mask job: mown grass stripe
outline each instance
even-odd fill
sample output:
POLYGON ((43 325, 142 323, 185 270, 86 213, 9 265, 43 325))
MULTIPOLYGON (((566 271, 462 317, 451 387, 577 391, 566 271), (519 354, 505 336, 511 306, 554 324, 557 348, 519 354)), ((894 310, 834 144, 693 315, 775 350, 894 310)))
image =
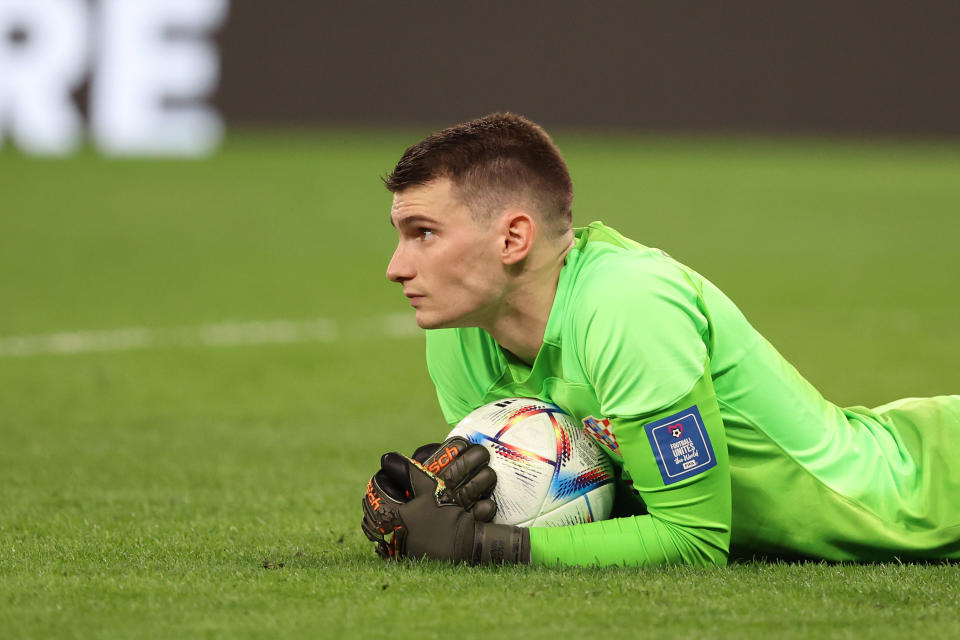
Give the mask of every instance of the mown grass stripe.
POLYGON ((393 313, 346 327, 333 318, 317 318, 299 321, 285 320, 210 323, 194 326, 171 328, 130 327, 107 330, 74 330, 41 335, 13 336, 0 339, 0 358, 124 351, 153 348, 188 347, 213 347, 314 342, 332 342, 354 333, 401 338, 418 335, 420 331, 410 314, 393 313))

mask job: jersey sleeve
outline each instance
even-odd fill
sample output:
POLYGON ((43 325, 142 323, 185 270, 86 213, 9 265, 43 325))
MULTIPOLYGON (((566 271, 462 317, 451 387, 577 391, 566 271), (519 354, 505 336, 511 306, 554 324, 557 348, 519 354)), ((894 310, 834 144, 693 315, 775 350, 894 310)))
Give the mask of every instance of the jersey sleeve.
POLYGON ((668 259, 597 282, 584 281, 572 327, 582 365, 616 437, 623 459, 623 470, 646 505, 648 514, 566 527, 531 529, 531 560, 543 564, 651 565, 668 563, 725 564, 729 547, 731 512, 729 467, 723 426, 710 373, 710 323, 695 281, 668 259))

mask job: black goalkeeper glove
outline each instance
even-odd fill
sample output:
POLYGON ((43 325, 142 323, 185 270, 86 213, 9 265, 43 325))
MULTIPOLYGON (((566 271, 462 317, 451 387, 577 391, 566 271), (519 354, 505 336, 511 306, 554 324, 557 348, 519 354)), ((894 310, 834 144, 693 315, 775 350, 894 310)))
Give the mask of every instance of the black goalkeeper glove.
MULTIPOLYGON (((496 480, 495 472, 485 466, 489 457, 466 468, 460 466, 444 470, 450 462, 471 445, 462 436, 445 443, 430 443, 417 448, 410 457, 433 474, 442 474, 447 489, 455 495, 457 503, 472 513, 477 520, 488 522, 496 515, 496 505, 491 496, 496 480)), ((398 501, 405 502, 413 498, 411 473, 407 458, 394 452, 381 456, 381 468, 375 475, 379 488, 398 501)))
POLYGON ((442 443, 436 442, 438 443, 430 443, 418 447, 410 457, 418 462, 422 464, 427 461, 430 456, 438 451, 442 443))
POLYGON ((364 516, 361 527, 368 538, 377 543, 377 552, 384 558, 424 557, 476 564, 515 562, 529 562, 529 531, 518 527, 488 523, 495 513, 495 505, 489 497, 497 478, 488 466, 489 454, 483 446, 473 445, 459 436, 446 442, 421 464, 397 453, 384 454, 380 470, 369 482, 363 501, 364 516))

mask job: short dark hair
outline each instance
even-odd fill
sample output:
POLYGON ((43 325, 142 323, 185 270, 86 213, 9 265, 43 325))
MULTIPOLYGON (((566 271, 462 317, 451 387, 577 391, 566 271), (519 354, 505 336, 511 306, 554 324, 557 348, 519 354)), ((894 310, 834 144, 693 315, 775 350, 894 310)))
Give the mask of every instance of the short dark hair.
POLYGON ((570 228, 572 220, 573 187, 566 164, 551 138, 541 127, 522 116, 507 112, 490 114, 437 132, 407 149, 392 172, 384 180, 387 189, 394 193, 444 177, 449 178, 457 188, 462 201, 469 207, 475 219, 486 219, 519 197, 527 200, 537 208, 549 226, 561 233, 570 228))

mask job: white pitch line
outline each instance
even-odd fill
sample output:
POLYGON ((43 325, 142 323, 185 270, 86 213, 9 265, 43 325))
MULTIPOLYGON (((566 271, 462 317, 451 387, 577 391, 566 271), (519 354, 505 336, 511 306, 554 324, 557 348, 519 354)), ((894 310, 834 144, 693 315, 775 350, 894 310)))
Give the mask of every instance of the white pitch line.
MULTIPOLYGON (((187 347, 217 347, 291 343, 332 342, 341 338, 345 332, 334 319, 317 318, 304 321, 281 320, 254 322, 214 323, 187 327, 160 329, 137 327, 109 330, 71 331, 48 334, 0 338, 0 358, 124 351, 152 348, 187 347)), ((354 323, 345 331, 349 334, 359 333, 365 336, 402 338, 420 335, 421 331, 416 324, 412 313, 395 313, 354 323)))

